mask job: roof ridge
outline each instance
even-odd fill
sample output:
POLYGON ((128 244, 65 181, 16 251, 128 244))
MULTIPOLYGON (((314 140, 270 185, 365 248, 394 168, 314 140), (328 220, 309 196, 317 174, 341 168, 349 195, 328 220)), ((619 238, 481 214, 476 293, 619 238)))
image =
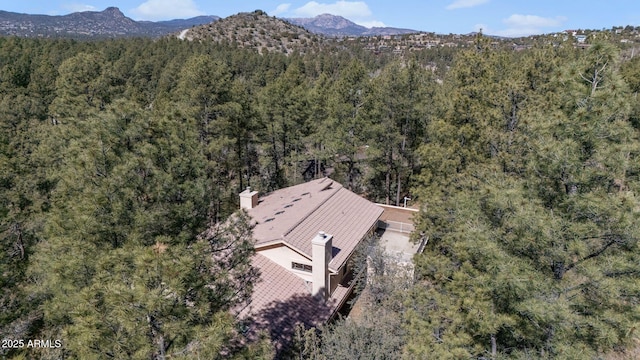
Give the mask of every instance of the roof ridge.
MULTIPOLYGON (((325 199, 319 203, 310 211, 293 224, 290 228, 286 230, 282 236, 283 240, 288 243, 286 236, 288 235, 298 226, 312 214, 316 211, 324 204, 336 194, 339 190, 343 188, 342 186, 341 186, 336 189, 335 189, 333 193, 325 199)), ((332 181, 331 186, 334 182, 332 181)))

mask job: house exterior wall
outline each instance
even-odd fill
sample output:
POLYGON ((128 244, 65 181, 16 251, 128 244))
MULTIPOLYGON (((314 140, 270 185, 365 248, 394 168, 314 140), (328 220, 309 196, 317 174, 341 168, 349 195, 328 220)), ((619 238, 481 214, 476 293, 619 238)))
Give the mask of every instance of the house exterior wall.
POLYGON ((347 261, 347 262, 338 272, 330 274, 330 293, 332 293, 343 280, 344 278, 348 276, 351 270, 349 266, 349 261, 347 261))
MULTIPOLYGON (((312 261, 288 247, 282 244, 276 245, 257 250, 261 254, 302 279, 311 283, 313 280, 312 273, 299 270, 292 269, 291 263, 294 262, 306 265, 313 266, 312 261)), ((330 272, 329 280, 330 282, 330 295, 344 279, 344 278, 349 276, 351 269, 349 266, 349 261, 337 272, 330 272)))
MULTIPOLYGON (((313 281, 313 276, 312 272, 292 269, 292 263, 296 263, 313 267, 312 260, 282 243, 275 244, 256 249, 261 254, 293 274, 306 281, 310 284, 310 291, 313 281)), ((350 265, 350 260, 347 260, 342 267, 335 272, 330 270, 329 283, 329 295, 333 293, 337 287, 341 284, 347 279, 358 274, 352 274, 353 270, 350 265)), ((360 243, 365 239, 373 235, 377 226, 377 221, 371 227, 363 238, 358 242, 360 243)), ((350 259, 353 255, 353 252, 349 257, 350 259)))
POLYGON ((282 244, 276 246, 272 246, 264 249, 256 250, 261 254, 304 280, 310 282, 312 281, 312 273, 298 270, 292 269, 292 262, 312 266, 312 261, 306 257, 286 246, 282 244))

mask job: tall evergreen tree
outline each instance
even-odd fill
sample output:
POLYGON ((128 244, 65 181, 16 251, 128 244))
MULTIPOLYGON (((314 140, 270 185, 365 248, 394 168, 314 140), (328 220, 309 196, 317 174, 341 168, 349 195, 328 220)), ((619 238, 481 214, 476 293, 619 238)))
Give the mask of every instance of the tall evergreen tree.
POLYGON ((264 152, 270 154, 265 160, 268 164, 265 168, 267 175, 266 185, 268 189, 274 189, 282 187, 290 183, 300 182, 302 178, 299 173, 299 162, 306 159, 306 147, 303 141, 308 134, 308 86, 304 78, 302 63, 298 61, 290 64, 285 72, 272 82, 268 84, 262 89, 259 99, 263 142, 265 146, 264 152))
POLYGON ((334 154, 334 163, 339 175, 344 178, 344 182, 349 190, 356 190, 361 188, 361 160, 366 145, 365 134, 366 122, 363 116, 362 108, 365 103, 366 95, 369 89, 370 78, 361 62, 353 59, 339 71, 338 78, 333 84, 328 102, 329 115, 323 130, 322 135, 328 150, 334 154))
MULTIPOLYGON (((175 116, 182 116, 184 121, 197 123, 199 143, 206 157, 205 170, 205 176, 209 179, 208 192, 216 195, 211 198, 216 201, 208 206, 213 213, 212 219, 220 220, 231 213, 235 207, 235 201, 230 203, 230 199, 235 200, 237 186, 231 186, 232 180, 236 180, 241 174, 232 174, 237 168, 231 155, 238 149, 234 142, 243 142, 235 137, 242 135, 241 129, 234 129, 235 122, 241 119, 243 115, 242 106, 232 98, 233 79, 228 67, 225 63, 206 55, 194 55, 184 64, 176 90, 176 97, 177 103, 171 102, 169 106, 174 106, 181 111, 175 116)), ((162 111, 170 110, 163 107, 162 111)))
POLYGON ((423 142, 425 135, 424 130, 428 122, 429 114, 426 107, 426 103, 433 98, 433 88, 437 85, 418 64, 412 61, 407 63, 398 61, 387 65, 378 77, 373 80, 365 109, 367 118, 371 125, 367 130, 366 137, 376 141, 369 141, 368 146, 367 162, 370 168, 369 180, 373 183, 372 190, 377 189, 383 190, 379 196, 388 204, 400 205, 402 196, 407 194, 409 182, 414 171, 417 167, 415 153, 419 145, 423 142))
POLYGON ((551 87, 541 87, 554 94, 541 94, 538 89, 526 86, 526 74, 534 71, 532 58, 521 58, 495 81, 499 69, 504 71, 502 54, 484 55, 477 52, 466 54, 472 58, 485 57, 479 62, 466 62, 451 73, 458 74, 483 69, 472 81, 485 84, 478 88, 456 85, 462 96, 460 103, 454 96, 453 113, 438 126, 451 132, 437 137, 422 149, 426 167, 422 178, 426 186, 419 190, 424 198, 436 195, 425 208, 421 218, 421 230, 430 238, 424 255, 417 257, 420 296, 429 300, 422 302, 411 338, 430 338, 425 344, 410 341, 408 350, 417 355, 434 351, 446 358, 505 355, 550 358, 590 357, 608 349, 628 344, 639 315, 637 308, 639 279, 637 273, 638 222, 637 183, 633 174, 637 174, 638 135, 631 126, 628 116, 629 95, 617 72, 617 55, 605 46, 594 45, 588 52, 558 69, 550 67, 547 74, 560 74, 551 87), (493 89, 491 94, 482 93, 480 89, 493 89))
POLYGON ((206 159, 199 146, 199 129, 195 122, 183 122, 181 118, 156 119, 136 109, 135 104, 117 102, 101 115, 86 120, 88 132, 81 138, 71 141, 65 153, 66 163, 60 170, 60 182, 54 193, 54 204, 45 233, 46 239, 39 246, 30 270, 34 283, 32 290, 42 302, 46 329, 66 341, 63 354, 91 359, 108 353, 111 357, 164 358, 174 354, 196 354, 206 348, 215 353, 236 351, 224 345, 234 338, 233 321, 226 313, 231 307, 248 298, 254 276, 250 266, 250 258, 253 251, 251 229, 245 216, 234 217, 228 228, 207 236, 203 235, 210 221, 209 207, 212 195, 207 192, 206 159))

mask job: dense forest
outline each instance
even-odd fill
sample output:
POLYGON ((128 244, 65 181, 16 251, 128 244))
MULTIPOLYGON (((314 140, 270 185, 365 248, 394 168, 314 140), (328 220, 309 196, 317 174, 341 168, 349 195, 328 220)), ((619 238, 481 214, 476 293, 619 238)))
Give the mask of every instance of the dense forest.
POLYGON ((432 49, 401 57, 333 47, 312 55, 264 53, 208 42, 136 39, 89 42, 0 38, 0 329, 3 357, 54 359, 273 358, 274 350, 268 338, 248 343, 230 309, 248 300, 257 274, 250 268, 253 251, 250 221, 237 211, 237 193, 248 186, 266 192, 329 174, 347 188, 377 202, 399 205, 406 195, 420 206, 415 239, 428 239, 424 252, 416 255, 414 276, 391 265, 371 277, 365 303, 367 316, 360 322, 343 319, 318 331, 300 329, 288 356, 299 359, 373 358, 478 359, 585 359, 624 354, 637 346, 640 317, 640 159, 640 60, 604 41, 579 50, 569 42, 517 51, 491 48, 489 40, 479 35, 474 46, 460 51, 432 49), (61 340, 60 346, 35 349, 17 343, 21 339, 61 340))

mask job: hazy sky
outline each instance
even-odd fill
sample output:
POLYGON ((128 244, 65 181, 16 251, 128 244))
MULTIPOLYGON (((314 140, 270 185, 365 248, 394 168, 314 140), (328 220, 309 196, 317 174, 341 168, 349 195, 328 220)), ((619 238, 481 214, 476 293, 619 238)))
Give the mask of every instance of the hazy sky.
POLYGON ((100 11, 110 6, 116 6, 127 16, 136 20, 162 20, 193 17, 199 15, 215 15, 224 17, 238 13, 259 9, 277 17, 311 17, 324 13, 340 15, 364 26, 389 26, 441 33, 468 33, 482 28, 484 33, 493 35, 516 36, 554 32, 569 29, 601 29, 627 25, 640 26, 640 0, 613 0, 607 1, 585 0, 581 1, 547 0, 400 0, 336 1, 331 0, 309 1, 282 0, 276 1, 230 0, 70 0, 22 0, 0 5, 0 10, 34 14, 61 15, 77 11, 100 11))

